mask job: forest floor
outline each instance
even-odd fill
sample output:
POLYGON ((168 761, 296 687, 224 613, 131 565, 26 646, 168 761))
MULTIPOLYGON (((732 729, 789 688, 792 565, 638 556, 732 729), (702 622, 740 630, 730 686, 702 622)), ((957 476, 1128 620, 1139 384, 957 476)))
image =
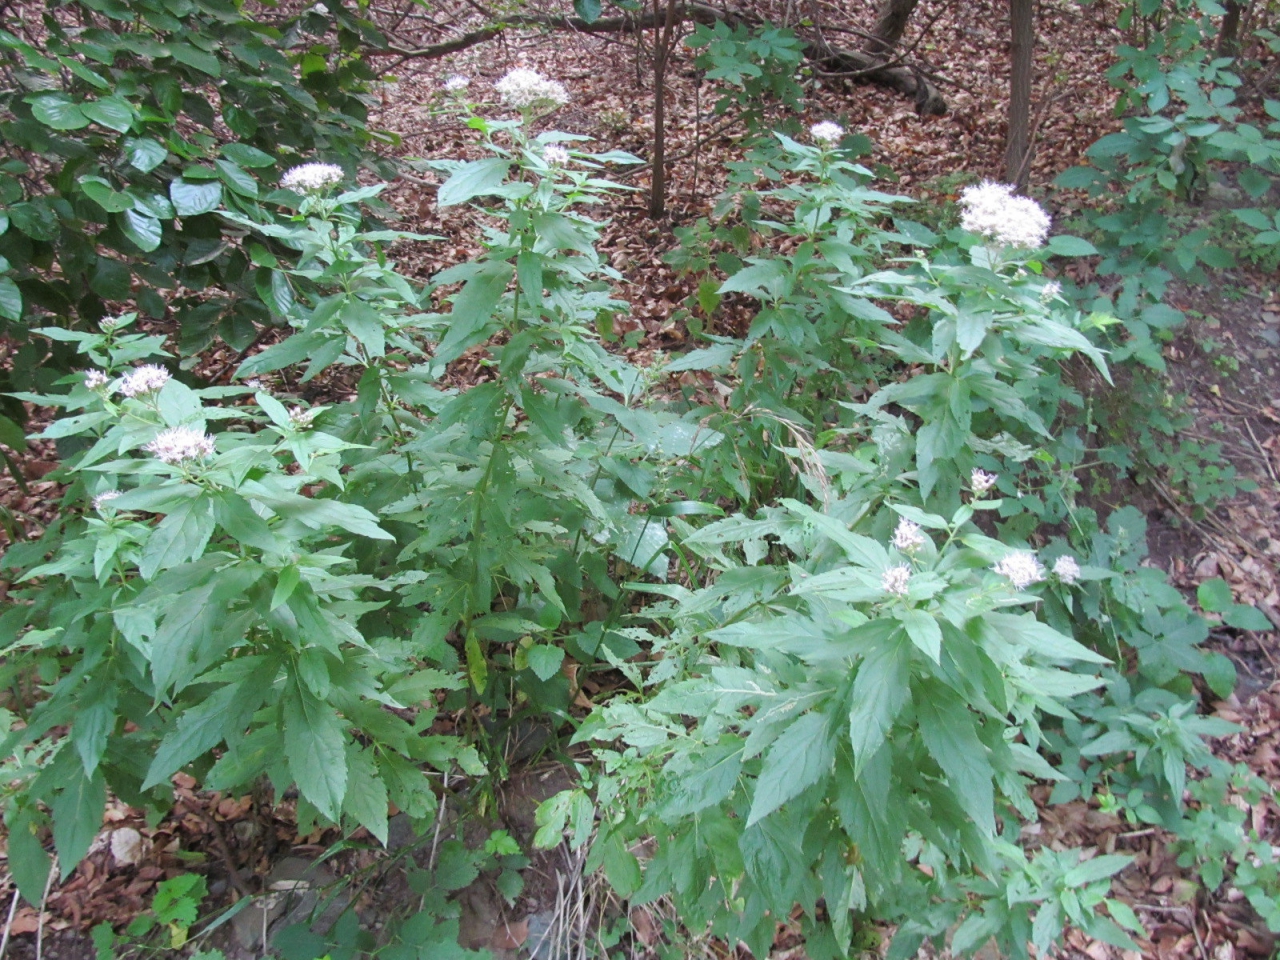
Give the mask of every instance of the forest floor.
MULTIPOLYGON (((1195 417, 1185 438, 1220 444, 1223 458, 1255 486, 1202 511, 1193 508, 1173 477, 1157 476, 1142 484, 1101 474, 1085 483, 1099 508, 1134 502, 1148 515, 1152 557, 1191 598, 1201 580, 1226 578, 1238 602, 1255 604, 1280 626, 1280 293, 1276 278, 1243 269, 1213 276, 1206 285, 1173 287, 1169 300, 1192 318, 1167 349, 1170 405, 1195 417)), ((95 956, 84 932, 97 922, 123 923, 147 906, 158 882, 181 871, 192 857, 208 863, 213 905, 228 905, 236 882, 260 889, 297 882, 290 872, 319 856, 336 835, 297 836, 286 805, 271 810, 250 800, 200 795, 180 780, 173 814, 152 827, 126 806, 111 808, 103 838, 125 827, 139 832, 138 862, 121 864, 106 841, 64 883, 51 888, 43 916, 24 904, 9 917, 9 956, 35 958, 37 930, 44 958, 69 960, 95 956)), ((892 175, 891 190, 934 200, 953 197, 960 176, 1001 178, 1009 44, 1003 3, 992 0, 924 0, 903 45, 935 75, 951 109, 942 117, 918 117, 908 99, 882 88, 825 77, 809 91, 805 124, 831 118, 874 143, 866 161, 892 175)), ((491 84, 513 66, 531 66, 567 84, 574 100, 549 121, 557 128, 594 137, 597 147, 650 155, 653 107, 646 53, 629 37, 508 31, 501 38, 440 60, 388 58, 375 124, 400 135, 402 157, 479 157, 474 133, 441 108, 440 82, 456 72, 472 77, 471 99, 494 100, 491 84)), ((672 230, 707 214, 723 184, 724 163, 739 157, 739 127, 718 132, 709 89, 698 84, 690 50, 682 47, 668 76, 668 217, 656 222, 647 218, 648 169, 622 170, 618 179, 639 189, 608 210, 604 255, 625 276, 621 296, 634 306, 618 328, 638 356, 684 348, 690 335, 676 317, 692 286, 661 259, 677 243, 672 230)), ((1058 957, 1226 960, 1273 956, 1276 942, 1230 884, 1213 894, 1201 890, 1177 864, 1170 838, 1079 802, 1046 810, 1038 841, 1131 853, 1137 860, 1116 880, 1115 893, 1132 904, 1150 932, 1139 955, 1070 934, 1058 957)), ((1116 4, 1045 0, 1039 7, 1031 193, 1041 197, 1056 173, 1080 161, 1087 146, 1113 126, 1114 93, 1102 79, 1122 34, 1114 26, 1116 4)), ((481 883, 461 892, 463 939, 504 959, 568 960, 539 939, 539 931, 588 893, 577 864, 555 850, 526 871, 526 892, 512 909, 481 883)), ((1210 708, 1243 726, 1243 732, 1215 743, 1216 753, 1280 784, 1280 654, 1274 633, 1252 634, 1219 627, 1210 642, 1234 660, 1241 680, 1235 696, 1210 708)), ((431 175, 407 173, 385 195, 412 229, 446 239, 396 251, 401 270, 422 279, 473 254, 471 213, 436 209, 431 175)), ((51 446, 36 444, 23 465, 27 489, 0 478, 0 500, 21 528, 39 529, 55 507, 57 489, 42 479, 54 463, 51 446)), ((531 805, 562 781, 563 770, 543 767, 522 771, 507 790, 506 822, 517 837, 528 836, 531 805)), ((237 960, 260 956, 254 925, 280 922, 259 912, 251 923, 229 924, 202 946, 218 945, 237 960)), ((434 43, 482 24, 461 13, 440 33, 422 8, 411 8, 399 29, 422 31, 409 45, 434 43)), ((366 848, 335 857, 314 885, 380 869, 384 856, 366 848)), ((401 878, 361 893, 362 916, 386 915, 411 901, 401 878)), ((867 28, 873 4, 861 0, 819 10, 830 30, 867 28)), ((652 944, 662 918, 647 910, 631 914, 638 956, 652 944)), ((1280 811, 1266 804, 1248 812, 1262 837, 1278 842, 1280 811)), ((804 954, 793 929, 781 924, 775 955, 800 960, 804 954)), ((1049 197, 1056 223, 1071 219, 1071 202, 1049 197)), ((773 19, 781 20, 793 6, 778 0, 773 19)), ((470 375, 464 359, 451 374, 464 382, 470 375)), ((728 956, 708 944, 707 956, 728 956)))

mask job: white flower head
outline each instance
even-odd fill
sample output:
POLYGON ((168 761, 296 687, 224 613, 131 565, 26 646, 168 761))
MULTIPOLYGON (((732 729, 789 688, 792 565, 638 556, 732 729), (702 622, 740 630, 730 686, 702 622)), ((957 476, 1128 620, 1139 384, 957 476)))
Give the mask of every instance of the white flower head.
POLYGON ((1036 202, 1028 198, 1015 195, 1011 186, 987 181, 979 185, 967 187, 961 193, 959 203, 962 208, 961 225, 964 229, 996 241, 1001 246, 1025 249, 1036 249, 1044 244, 1050 228, 1050 218, 1036 202))
POLYGON ((1061 555, 1054 563, 1052 570, 1053 574, 1064 584, 1071 585, 1075 584, 1079 579, 1081 572, 1079 565, 1075 559, 1068 555, 1061 555))
POLYGON ((292 426, 298 430, 304 430, 310 427, 318 415, 322 412, 322 408, 303 409, 295 406, 289 410, 289 419, 292 426))
POLYGON ((1039 295, 1039 299, 1042 304, 1046 304, 1060 297, 1062 286, 1060 282, 1055 280, 1051 280, 1042 288, 1039 295))
POLYGON ((125 321, 123 317, 117 316, 103 317, 99 322, 99 328, 105 333, 110 334, 122 326, 125 321))
POLYGON ((167 464, 177 464, 205 458, 213 455, 215 451, 213 438, 202 430, 190 427, 175 427, 163 431, 143 448, 167 464))
POLYGON ((316 163, 307 163, 290 169, 282 177, 280 183, 283 188, 301 194, 321 193, 341 182, 345 175, 341 167, 332 164, 316 163))
POLYGON ((838 142, 845 134, 844 128, 838 124, 831 121, 823 121, 813 125, 810 129, 810 134, 815 141, 826 146, 830 146, 838 142))
POLYGON ((110 377, 101 370, 93 369, 85 371, 84 384, 89 390, 98 391, 108 387, 111 382, 110 377))
POLYGON ((887 593, 896 596, 905 596, 908 592, 911 575, 911 567, 907 564, 901 564, 889 568, 884 571, 881 582, 883 590, 887 593))
POLYGON ((495 88, 506 104, 517 109, 537 108, 542 109, 553 109, 569 102, 569 95, 565 87, 560 83, 546 78, 536 71, 523 67, 512 69, 495 84, 495 88))
POLYGON ((1045 579, 1045 571, 1032 551, 1015 551, 1008 554, 995 564, 993 568, 994 572, 1008 579, 1014 588, 1020 590, 1045 579))
POLYGON ((562 145, 558 144, 550 144, 543 149, 543 158, 549 165, 558 166, 562 166, 568 163, 570 159, 570 155, 568 149, 562 145))
POLYGON ((260 391, 266 389, 264 382, 258 378, 249 378, 244 382, 245 386, 256 391, 260 391))
POLYGON ((102 512, 109 502, 121 496, 122 492, 118 490, 106 490, 95 495, 92 499, 91 503, 92 507, 95 511, 102 512))
POLYGON ((909 554, 913 553, 926 543, 926 538, 922 532, 920 525, 904 517, 901 517, 894 532, 891 542, 894 547, 900 551, 909 554))
POLYGON ((453 93, 459 93, 468 88, 471 81, 469 77, 459 74, 455 74, 448 77, 443 84, 443 88, 446 92, 453 93))
POLYGON ((132 398, 159 392, 170 379, 170 374, 165 368, 154 364, 148 364, 136 368, 121 378, 115 385, 118 390, 127 397, 132 398))
POLYGON ((975 496, 980 497, 992 488, 996 483, 998 479, 998 475, 975 467, 971 472, 970 485, 971 490, 975 496))

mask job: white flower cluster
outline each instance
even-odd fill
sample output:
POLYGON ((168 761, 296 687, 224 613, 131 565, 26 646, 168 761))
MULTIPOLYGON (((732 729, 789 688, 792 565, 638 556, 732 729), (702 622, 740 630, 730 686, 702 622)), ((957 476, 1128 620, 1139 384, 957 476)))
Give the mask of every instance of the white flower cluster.
POLYGON ((101 512, 106 505, 111 501, 121 496, 122 492, 118 490, 106 490, 94 496, 91 502, 92 508, 96 511, 101 512))
POLYGON ((495 84, 495 88, 507 105, 517 109, 537 107, 542 108, 553 108, 566 104, 570 99, 566 88, 560 83, 546 78, 536 71, 526 68, 515 68, 510 71, 495 84))
POLYGON ((1045 571, 1032 551, 1016 551, 1007 555, 995 564, 993 568, 994 572, 1008 579, 1014 588, 1020 590, 1045 579, 1045 571))
POLYGON ((101 370, 91 369, 85 372, 84 384, 86 388, 95 391, 108 387, 111 381, 108 375, 101 370))
POLYGON ((1081 574, 1081 570, 1076 560, 1068 555, 1062 555, 1054 563, 1052 571, 1063 584, 1072 585, 1077 582, 1081 574))
POLYGON ((124 321, 123 317, 112 316, 102 318, 99 322, 99 326, 102 331, 109 334, 113 332, 121 326, 124 321))
POLYGON ((959 204, 963 208, 961 228, 994 240, 1002 246, 1033 250, 1043 245, 1050 229, 1050 218, 1034 200, 1014 195, 1012 186, 987 181, 979 185, 967 187, 961 193, 959 204))
POLYGON ((907 564, 901 564, 886 569, 882 576, 882 587, 886 593, 897 596, 905 596, 908 592, 911 575, 911 567, 907 564))
POLYGON ((160 391, 170 378, 169 372, 163 367, 153 364, 148 364, 136 368, 118 381, 115 387, 128 398, 134 398, 160 391))
POLYGON ((843 127, 831 121, 824 121, 813 125, 810 129, 810 134, 815 141, 828 146, 837 142, 844 136, 845 132, 843 127))
POLYGON ((305 409, 298 407, 292 407, 289 412, 289 419, 292 426, 298 430, 303 430, 308 429, 316 418, 322 411, 320 408, 310 409, 305 409))
POLYGON ((974 468, 971 473, 970 486, 971 490, 975 496, 980 497, 990 490, 998 480, 998 474, 988 472, 978 468, 974 468))
POLYGON ((922 534, 920 525, 903 517, 899 520, 891 541, 892 545, 900 551, 909 554, 913 553, 926 543, 926 537, 922 534))
POLYGON ((213 438, 201 430, 189 427, 174 427, 161 432, 143 448, 165 463, 176 464, 212 456, 215 451, 213 438))
POLYGON ((1042 304, 1046 304, 1058 298, 1061 294, 1062 286, 1060 282, 1055 280, 1051 280, 1042 288, 1038 298, 1042 304))
POLYGON ((453 93, 459 93, 469 87, 471 81, 469 77, 459 74, 455 74, 448 77, 443 84, 443 88, 446 92, 453 93))
POLYGON ((290 169, 282 177, 280 183, 283 188, 300 194, 320 193, 341 182, 345 175, 341 167, 332 164, 316 163, 307 163, 290 169))
POLYGON ((567 164, 571 158, 568 149, 559 144, 551 144, 546 146, 543 152, 543 158, 549 165, 556 166, 561 166, 567 164))

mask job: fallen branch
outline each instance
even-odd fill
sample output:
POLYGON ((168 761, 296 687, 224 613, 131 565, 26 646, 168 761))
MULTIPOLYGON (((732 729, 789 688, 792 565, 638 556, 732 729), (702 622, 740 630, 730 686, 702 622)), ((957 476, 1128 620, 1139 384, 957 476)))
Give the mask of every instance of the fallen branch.
MULTIPOLYGON (((923 72, 895 61, 885 61, 865 52, 834 46, 821 38, 808 40, 803 48, 804 56, 823 70, 889 87, 913 99, 918 113, 929 115, 942 115, 948 111, 945 99, 923 72)), ((654 28, 655 14, 649 12, 636 16, 600 18, 590 22, 573 16, 525 14, 511 16, 452 40, 417 48, 392 43, 386 48, 400 57, 397 65, 408 59, 436 59, 491 40, 512 28, 568 29, 587 34, 625 33, 654 28)), ((737 11, 720 9, 694 0, 675 7, 675 15, 681 19, 700 23, 757 24, 759 20, 737 11)))

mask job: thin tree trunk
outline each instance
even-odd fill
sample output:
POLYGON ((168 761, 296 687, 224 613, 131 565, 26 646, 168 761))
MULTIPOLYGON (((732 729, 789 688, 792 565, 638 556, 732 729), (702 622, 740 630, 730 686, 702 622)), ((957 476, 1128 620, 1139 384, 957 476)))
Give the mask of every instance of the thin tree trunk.
POLYGON ((1034 0, 1009 0, 1010 25, 1012 38, 1011 53, 1011 83, 1005 161, 1006 181, 1017 186, 1021 190, 1025 188, 1030 168, 1030 111, 1032 88, 1034 33, 1034 0))
POLYGON ((875 25, 863 48, 866 53, 882 59, 886 58, 897 45, 905 31, 908 22, 918 3, 918 0, 881 0, 877 12, 875 25))
POLYGON ((654 0, 654 133, 651 190, 649 213, 651 219, 660 219, 665 213, 665 75, 673 43, 676 18, 676 0, 666 0, 665 21, 659 26, 660 0, 654 0))

